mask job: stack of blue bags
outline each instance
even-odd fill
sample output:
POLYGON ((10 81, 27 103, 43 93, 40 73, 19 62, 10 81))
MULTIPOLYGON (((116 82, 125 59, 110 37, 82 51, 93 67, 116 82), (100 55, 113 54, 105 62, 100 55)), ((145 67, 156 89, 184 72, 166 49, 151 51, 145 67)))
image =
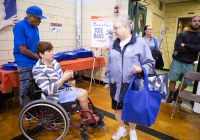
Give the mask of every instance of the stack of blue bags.
POLYGON ((78 57, 81 58, 93 57, 93 55, 92 51, 89 51, 84 49, 81 49, 77 50, 73 50, 78 52, 78 57))
POLYGON ((8 62, 8 64, 3 64, 1 68, 0 69, 9 71, 10 70, 17 70, 17 64, 14 62, 8 62))
POLYGON ((63 60, 63 53, 58 53, 54 55, 54 60, 55 58, 58 62, 63 60))
POLYGON ((54 55, 54 60, 55 58, 58 62, 64 60, 72 60, 76 59, 81 58, 93 57, 93 55, 92 51, 90 51, 83 49, 78 49, 80 50, 68 51, 64 52, 60 52, 54 55))
POLYGON ((63 52, 63 60, 69 60, 78 59, 78 52, 74 51, 66 51, 68 52, 63 52))

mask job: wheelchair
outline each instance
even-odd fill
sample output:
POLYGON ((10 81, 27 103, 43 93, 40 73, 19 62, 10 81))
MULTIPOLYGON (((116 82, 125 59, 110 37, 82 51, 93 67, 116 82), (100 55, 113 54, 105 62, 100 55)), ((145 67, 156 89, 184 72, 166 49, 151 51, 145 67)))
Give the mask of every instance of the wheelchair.
POLYGON ((51 101, 47 100, 40 100, 42 91, 37 86, 34 80, 32 79, 22 79, 25 80, 30 80, 30 85, 28 89, 27 90, 27 95, 23 96, 23 100, 22 109, 19 115, 18 121, 19 127, 23 135, 28 139, 33 140, 38 139, 38 140, 42 139, 46 139, 50 140, 52 139, 56 140, 60 140, 65 137, 70 127, 81 127, 79 128, 80 132, 80 136, 79 134, 81 140, 89 140, 90 136, 85 130, 86 125, 87 125, 91 126, 89 127, 98 128, 100 131, 105 125, 101 118, 101 122, 96 122, 95 118, 94 118, 93 114, 97 114, 97 117, 99 112, 97 112, 91 100, 88 97, 88 104, 92 106, 93 113, 90 112, 92 111, 86 110, 81 110, 78 101, 63 103, 64 104, 59 103, 55 103, 51 101), (75 114, 79 114, 81 117, 81 123, 76 125, 70 126, 70 117, 75 114), (90 113, 91 117, 89 118, 84 117, 84 112, 86 112, 90 113), (92 119, 95 123, 86 123, 87 121, 91 121, 92 119))

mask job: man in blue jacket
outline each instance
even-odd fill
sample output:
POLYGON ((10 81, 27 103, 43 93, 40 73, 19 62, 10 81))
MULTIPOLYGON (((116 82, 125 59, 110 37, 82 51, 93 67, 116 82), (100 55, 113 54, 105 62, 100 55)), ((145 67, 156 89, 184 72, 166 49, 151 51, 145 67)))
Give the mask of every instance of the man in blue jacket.
POLYGON ((35 48, 40 39, 39 36, 38 26, 40 25, 42 17, 43 18, 47 18, 42 15, 42 11, 39 7, 35 6, 30 6, 26 11, 27 15, 23 20, 16 23, 13 29, 14 39, 14 47, 13 52, 15 60, 17 63, 19 76, 20 78, 20 101, 21 107, 23 104, 23 100, 24 96, 22 95, 26 95, 28 86, 29 86, 29 80, 21 81, 23 79, 28 79, 32 77, 32 69, 35 64, 39 58, 39 57, 36 52, 35 48))

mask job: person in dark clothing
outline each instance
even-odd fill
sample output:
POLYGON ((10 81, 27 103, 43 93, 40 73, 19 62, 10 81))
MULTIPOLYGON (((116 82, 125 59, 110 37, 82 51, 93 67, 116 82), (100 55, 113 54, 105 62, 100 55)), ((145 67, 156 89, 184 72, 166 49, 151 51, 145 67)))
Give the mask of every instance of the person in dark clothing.
POLYGON ((175 100, 179 92, 179 90, 181 91, 185 89, 188 85, 191 85, 192 81, 187 79, 184 80, 182 88, 180 90, 180 83, 178 89, 174 92, 175 87, 176 85, 176 81, 182 81, 184 74, 189 71, 194 71, 194 68, 193 63, 197 58, 198 54, 200 51, 200 33, 197 31, 200 27, 200 16, 195 16, 193 17, 192 17, 189 23, 191 27, 189 30, 179 33, 176 39, 174 46, 175 48, 172 57, 174 58, 173 59, 170 66, 169 74, 170 84, 169 82, 170 91, 169 96, 167 100, 168 103, 170 103, 174 100, 173 99, 175 100))

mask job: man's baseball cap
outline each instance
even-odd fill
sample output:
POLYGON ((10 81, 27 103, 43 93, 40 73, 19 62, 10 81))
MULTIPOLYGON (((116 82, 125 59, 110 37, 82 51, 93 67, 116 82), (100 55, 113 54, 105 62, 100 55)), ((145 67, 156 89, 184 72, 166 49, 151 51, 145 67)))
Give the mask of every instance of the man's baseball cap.
POLYGON ((26 11, 27 15, 28 14, 34 15, 40 18, 46 18, 46 17, 42 15, 42 11, 41 8, 40 8, 36 6, 30 6, 26 11))

